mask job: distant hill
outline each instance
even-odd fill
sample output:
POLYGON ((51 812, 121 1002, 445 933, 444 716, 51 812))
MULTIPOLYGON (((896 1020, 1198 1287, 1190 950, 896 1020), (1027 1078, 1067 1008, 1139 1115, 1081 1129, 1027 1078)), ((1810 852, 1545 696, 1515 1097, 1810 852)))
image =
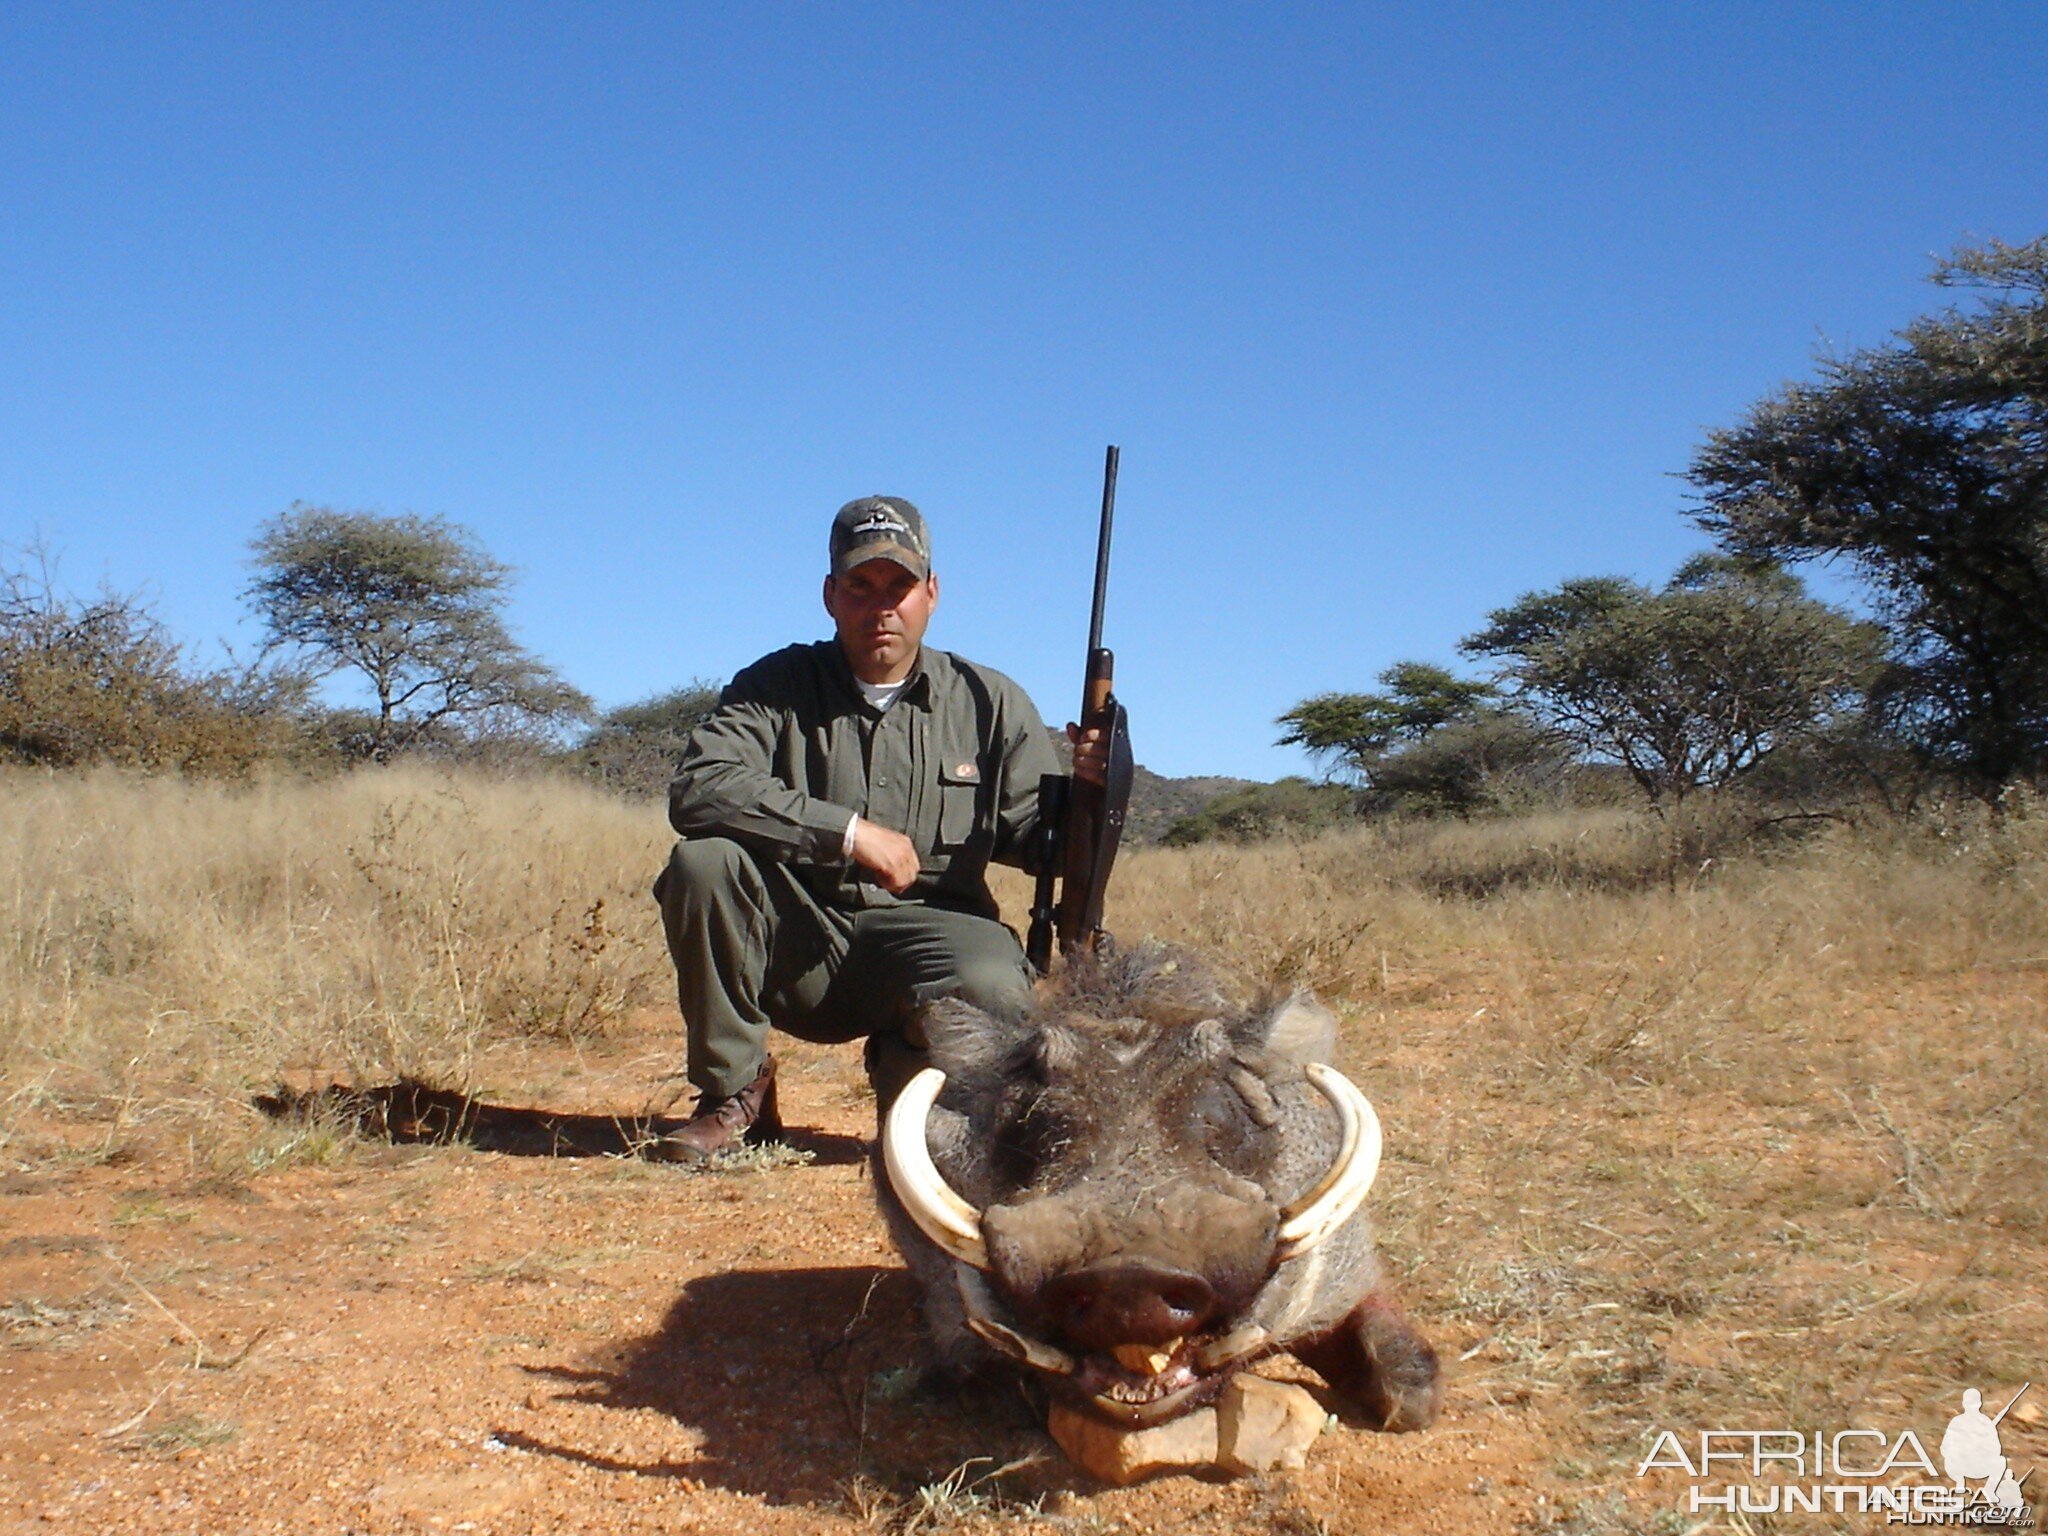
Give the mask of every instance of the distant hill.
POLYGON ((1135 844, 1157 843, 1169 827, 1181 819, 1196 814, 1220 795, 1251 786, 1254 781, 1222 776, 1163 777, 1141 766, 1136 768, 1124 838, 1135 844))
MULTIPOLYGON (((1139 764, 1135 769, 1132 792, 1125 823, 1124 840, 1127 844, 1149 844, 1158 842, 1170 826, 1182 818, 1195 814, 1220 795, 1252 785, 1255 781, 1223 776, 1164 777, 1139 764)), ((1062 732, 1047 730, 1064 769, 1071 769, 1071 749, 1062 732)))

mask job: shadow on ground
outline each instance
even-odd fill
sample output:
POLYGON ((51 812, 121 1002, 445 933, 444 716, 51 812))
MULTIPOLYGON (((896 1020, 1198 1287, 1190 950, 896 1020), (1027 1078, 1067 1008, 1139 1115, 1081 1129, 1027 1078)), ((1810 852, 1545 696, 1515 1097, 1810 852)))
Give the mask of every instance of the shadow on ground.
MULTIPOLYGON (((662 1115, 618 1116, 553 1112, 537 1108, 487 1103, 462 1093, 403 1078, 392 1084, 362 1088, 336 1084, 303 1091, 284 1088, 254 1099, 255 1108, 276 1119, 329 1117, 351 1126, 360 1134, 397 1143, 459 1144, 515 1156, 540 1157, 636 1156, 649 1142, 685 1124, 684 1117, 662 1115)), ((862 1138, 799 1127, 786 1127, 782 1141, 794 1150, 810 1153, 815 1164, 829 1166, 860 1163, 868 1152, 862 1138)))
POLYGON ((679 1476, 779 1503, 807 1503, 845 1509, 859 1500, 861 1485, 903 1496, 966 1465, 968 1481, 1019 1461, 1030 1462, 1028 1491, 1013 1473, 1006 1483, 1013 1494, 1073 1486, 1036 1413, 1014 1388, 963 1395, 920 1376, 914 1286, 902 1270, 862 1267, 724 1272, 690 1281, 652 1334, 619 1342, 591 1367, 535 1366, 529 1370, 564 1387, 565 1398, 621 1410, 655 1410, 692 1432, 694 1456, 640 1465, 503 1430, 499 1438, 523 1449, 639 1476, 679 1476))

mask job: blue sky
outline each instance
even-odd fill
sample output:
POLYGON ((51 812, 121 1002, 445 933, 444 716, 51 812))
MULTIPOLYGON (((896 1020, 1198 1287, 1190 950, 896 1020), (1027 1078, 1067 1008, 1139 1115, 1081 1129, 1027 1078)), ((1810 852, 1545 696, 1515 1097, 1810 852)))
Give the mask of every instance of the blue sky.
POLYGON ((521 639, 606 705, 624 702, 827 631, 817 594, 830 512, 859 493, 908 495, 931 517, 943 592, 931 639, 1016 675, 1056 723, 1078 695, 1103 444, 1124 449, 1109 631, 1141 761, 1163 772, 1275 776, 1308 766, 1274 740, 1273 717, 1310 692, 1363 687, 1396 658, 1440 659, 1495 606, 1567 576, 1611 572, 1659 581, 1699 546, 1677 476, 1703 433, 1809 365, 1816 346, 1865 346, 1944 298, 1923 281, 1933 256, 1966 239, 2048 232, 2048 8, 2037 4, 1367 5, 55 5, 25 0, 0 16, 0 544, 47 538, 73 586, 144 587, 181 635, 254 646, 239 600, 251 533, 293 502, 450 517, 520 570, 510 616, 521 639))

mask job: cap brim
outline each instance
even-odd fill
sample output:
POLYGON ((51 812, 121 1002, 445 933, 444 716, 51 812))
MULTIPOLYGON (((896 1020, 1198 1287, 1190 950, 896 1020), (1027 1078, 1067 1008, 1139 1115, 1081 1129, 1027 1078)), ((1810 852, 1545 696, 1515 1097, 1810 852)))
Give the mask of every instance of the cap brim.
POLYGON ((930 572, 926 559, 905 544, 892 540, 875 540, 850 547, 840 552, 833 563, 833 576, 843 576, 858 566, 874 559, 885 559, 897 564, 918 579, 925 579, 930 572))

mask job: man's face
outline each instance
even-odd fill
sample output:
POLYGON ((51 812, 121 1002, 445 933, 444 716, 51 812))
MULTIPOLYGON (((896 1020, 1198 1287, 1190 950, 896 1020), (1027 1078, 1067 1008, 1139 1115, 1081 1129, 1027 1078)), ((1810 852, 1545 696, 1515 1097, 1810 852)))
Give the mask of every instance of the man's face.
POLYGON ((835 622, 838 639, 856 677, 873 685, 899 681, 910 673, 939 595, 936 575, 920 580, 892 560, 878 557, 859 564, 840 577, 826 576, 823 603, 835 622))

